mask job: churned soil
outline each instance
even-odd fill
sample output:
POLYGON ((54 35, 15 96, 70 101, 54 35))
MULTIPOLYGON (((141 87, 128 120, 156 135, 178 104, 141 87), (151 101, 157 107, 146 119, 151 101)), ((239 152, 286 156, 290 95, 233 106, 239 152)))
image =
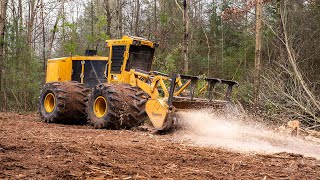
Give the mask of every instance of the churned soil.
POLYGON ((287 153, 269 154, 244 154, 216 148, 192 146, 175 140, 171 137, 174 132, 162 135, 143 128, 138 128, 134 130, 96 130, 89 126, 50 124, 45 123, 40 120, 37 114, 0 113, 0 179, 320 179, 320 161, 314 158, 305 157, 301 155, 287 153))

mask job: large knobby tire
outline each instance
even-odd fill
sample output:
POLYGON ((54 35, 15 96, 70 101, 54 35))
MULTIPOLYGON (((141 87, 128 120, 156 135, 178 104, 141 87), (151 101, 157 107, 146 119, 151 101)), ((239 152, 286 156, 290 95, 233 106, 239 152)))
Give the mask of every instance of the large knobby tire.
POLYGON ((75 124, 82 124, 86 123, 87 116, 86 115, 86 106, 88 98, 89 91, 90 90, 83 85, 75 81, 68 82, 57 82, 49 83, 45 84, 40 94, 39 101, 39 112, 42 120, 49 123, 75 124))
POLYGON ((138 87, 133 87, 127 84, 111 84, 105 83, 98 85, 94 88, 89 96, 87 113, 88 115, 88 120, 94 128, 99 129, 103 128, 114 129, 129 129, 140 125, 146 120, 147 116, 145 109, 145 104, 148 100, 148 96, 142 91, 138 87))

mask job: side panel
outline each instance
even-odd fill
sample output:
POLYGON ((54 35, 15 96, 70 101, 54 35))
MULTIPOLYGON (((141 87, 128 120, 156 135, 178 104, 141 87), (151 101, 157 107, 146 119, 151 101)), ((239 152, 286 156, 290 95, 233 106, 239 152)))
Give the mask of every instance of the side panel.
POLYGON ((46 83, 56 81, 58 81, 59 77, 59 62, 57 61, 48 61, 47 66, 46 82, 46 83))
POLYGON ((70 81, 71 79, 72 67, 70 58, 59 58, 61 59, 56 59, 48 60, 47 68, 46 83, 50 82, 59 81, 70 81))

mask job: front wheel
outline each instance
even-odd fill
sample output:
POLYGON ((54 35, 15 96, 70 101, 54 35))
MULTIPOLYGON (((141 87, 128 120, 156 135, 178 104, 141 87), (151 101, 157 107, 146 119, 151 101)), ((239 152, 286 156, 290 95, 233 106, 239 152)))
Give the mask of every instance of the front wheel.
POLYGON ((145 104, 147 100, 147 95, 142 91, 135 87, 131 87, 130 85, 126 84, 110 84, 106 83, 97 85, 92 91, 91 95, 89 97, 87 111, 88 116, 88 120, 94 128, 99 129, 103 128, 114 129, 127 129, 141 125, 146 119, 147 115, 145 111, 145 104))

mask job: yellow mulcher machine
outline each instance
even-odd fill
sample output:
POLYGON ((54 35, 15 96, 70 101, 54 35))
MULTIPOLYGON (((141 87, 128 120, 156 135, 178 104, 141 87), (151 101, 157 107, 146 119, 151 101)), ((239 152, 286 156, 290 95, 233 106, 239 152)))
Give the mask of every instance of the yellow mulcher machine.
POLYGON ((176 111, 193 108, 193 109, 206 108, 220 108, 224 107, 231 102, 231 94, 233 86, 238 82, 214 78, 201 78, 198 76, 192 76, 175 74, 171 77, 166 74, 155 71, 151 71, 152 62, 157 44, 143 38, 128 36, 123 36, 122 39, 110 40, 106 40, 106 47, 109 48, 109 57, 96 56, 96 51, 86 51, 86 56, 79 56, 59 58, 48 60, 47 67, 46 83, 41 92, 39 99, 40 103, 39 110, 42 119, 47 122, 64 123, 84 123, 88 122, 96 128, 102 128, 119 129, 130 128, 141 125, 145 121, 149 119, 156 130, 167 130, 171 127, 174 120, 176 111), (226 85, 226 92, 223 100, 218 100, 214 98, 215 93, 214 89, 217 84, 222 84, 226 85), (201 88, 199 84, 203 84, 201 88))

